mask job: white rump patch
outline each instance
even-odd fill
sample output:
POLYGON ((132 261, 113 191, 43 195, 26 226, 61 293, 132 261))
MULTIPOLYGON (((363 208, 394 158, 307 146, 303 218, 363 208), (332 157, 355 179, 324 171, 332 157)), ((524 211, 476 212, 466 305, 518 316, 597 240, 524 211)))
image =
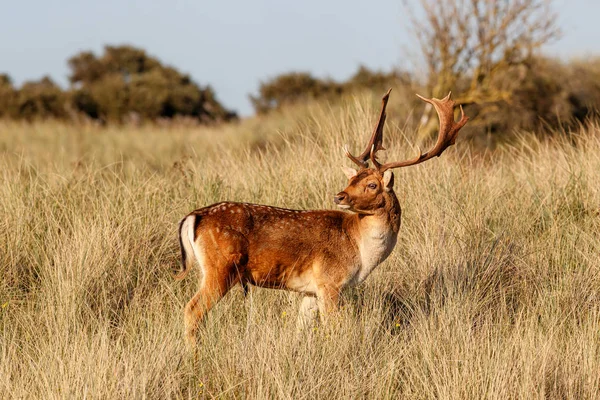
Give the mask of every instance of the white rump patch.
POLYGON ((199 263, 201 262, 200 255, 196 247, 194 239, 195 234, 194 229, 196 215, 190 215, 183 221, 182 228, 181 232, 183 237, 184 232, 187 232, 187 243, 183 239, 184 247, 187 253, 192 252, 194 256, 199 263))

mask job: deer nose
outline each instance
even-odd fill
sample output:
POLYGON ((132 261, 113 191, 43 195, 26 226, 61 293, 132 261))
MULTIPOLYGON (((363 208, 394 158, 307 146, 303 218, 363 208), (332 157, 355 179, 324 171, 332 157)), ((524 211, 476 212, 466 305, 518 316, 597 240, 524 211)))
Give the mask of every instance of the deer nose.
POLYGON ((340 204, 342 201, 346 200, 347 196, 348 195, 344 192, 341 192, 334 196, 334 201, 336 204, 340 204))

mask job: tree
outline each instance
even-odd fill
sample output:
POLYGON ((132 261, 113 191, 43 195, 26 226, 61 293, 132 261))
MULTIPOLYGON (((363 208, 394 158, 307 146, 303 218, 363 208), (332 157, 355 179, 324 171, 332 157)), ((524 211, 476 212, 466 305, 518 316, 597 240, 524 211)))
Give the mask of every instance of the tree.
POLYGON ((341 93, 342 89, 341 85, 331 80, 323 80, 313 77, 309 72, 292 72, 279 75, 265 82, 260 82, 259 93, 258 97, 250 95, 250 99, 256 112, 262 114, 282 106, 341 93))
POLYGON ((72 57, 67 61, 68 65, 71 70, 71 74, 69 77, 69 81, 73 84, 90 84, 95 82, 101 78, 105 73, 105 68, 92 52, 84 51, 72 57))
POLYGON ((131 117, 152 120, 182 116, 194 118, 200 122, 207 123, 232 120, 237 118, 236 113, 227 109, 219 103, 211 86, 202 87, 196 83, 187 75, 172 67, 164 65, 157 59, 147 54, 144 50, 130 46, 106 46, 102 55, 98 58, 93 52, 83 51, 67 60, 70 70, 69 80, 72 86, 69 91, 64 91, 47 77, 35 82, 27 82, 18 89, 14 87, 8 75, 0 74, 0 117, 32 119, 43 118, 70 118, 78 119, 81 115, 105 121, 119 122, 131 117))
POLYGON ((237 117, 235 113, 226 109, 216 99, 211 87, 201 87, 188 76, 171 67, 163 65, 159 60, 147 54, 144 50, 130 46, 106 46, 102 57, 97 57, 91 52, 82 52, 71 58, 68 62, 71 72, 69 79, 74 88, 72 96, 72 105, 78 111, 91 117, 112 121, 121 121, 133 113, 143 119, 154 120, 158 118, 170 118, 178 116, 196 117, 200 122, 211 122, 231 120, 237 117))
POLYGON ((426 91, 435 97, 443 97, 451 90, 458 91, 455 101, 459 104, 477 104, 481 105, 501 101, 510 102, 513 93, 498 76, 506 75, 507 71, 516 66, 526 65, 529 60, 541 46, 558 37, 560 33, 556 25, 556 16, 551 10, 551 0, 415 0, 420 7, 417 11, 410 8, 408 2, 404 0, 410 16, 412 31, 417 40, 422 56, 426 73, 426 91))

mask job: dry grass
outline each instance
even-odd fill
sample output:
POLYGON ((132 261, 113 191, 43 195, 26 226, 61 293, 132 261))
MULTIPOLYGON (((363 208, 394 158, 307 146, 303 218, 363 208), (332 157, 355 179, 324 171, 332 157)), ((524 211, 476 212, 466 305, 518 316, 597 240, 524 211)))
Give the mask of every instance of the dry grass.
MULTIPOLYGON (((294 333, 299 294, 254 288, 246 301, 237 287, 211 313, 200 333, 201 345, 197 362, 186 350, 183 339, 183 306, 197 287, 198 269, 182 283, 173 281, 170 274, 178 268, 177 221, 191 209, 227 199, 298 208, 332 208, 331 197, 346 184, 337 166, 345 162, 340 146, 347 141, 356 149, 365 141, 378 104, 363 98, 338 107, 308 106, 295 117, 289 114, 217 129, 85 128, 48 123, 31 125, 0 123, 0 373, 1 398, 362 398, 594 398, 600 389, 600 221, 600 127, 591 127, 567 140, 540 141, 529 137, 491 154, 475 155, 461 142, 438 160, 396 172, 396 190, 404 208, 401 236, 393 254, 361 287, 345 292, 337 320, 299 336, 294 333)), ((406 157, 411 151, 401 133, 401 122, 390 121, 390 157, 406 157)))

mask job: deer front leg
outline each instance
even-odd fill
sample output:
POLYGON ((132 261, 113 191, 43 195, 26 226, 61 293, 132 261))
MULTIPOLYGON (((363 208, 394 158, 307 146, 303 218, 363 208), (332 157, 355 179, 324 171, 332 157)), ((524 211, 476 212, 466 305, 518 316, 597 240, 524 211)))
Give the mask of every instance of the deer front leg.
POLYGON ((338 304, 340 292, 340 288, 333 285, 326 284, 319 287, 317 293, 317 303, 319 310, 320 318, 322 323, 325 324, 331 315, 335 313, 338 309, 338 304))
POLYGON ((302 300, 300 307, 297 321, 296 326, 296 330, 300 331, 304 330, 311 325, 311 324, 315 319, 318 313, 317 298, 313 296, 305 296, 302 300))

